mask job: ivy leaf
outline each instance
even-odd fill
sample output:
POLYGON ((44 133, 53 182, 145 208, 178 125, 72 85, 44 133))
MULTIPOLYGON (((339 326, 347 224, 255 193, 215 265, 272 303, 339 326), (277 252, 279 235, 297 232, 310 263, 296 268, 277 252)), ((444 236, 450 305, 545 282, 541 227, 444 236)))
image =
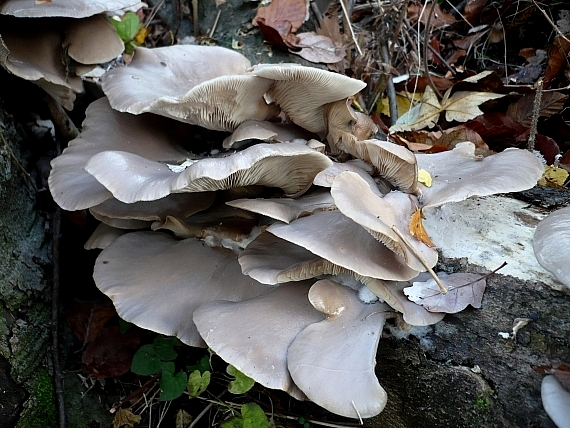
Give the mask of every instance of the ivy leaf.
POLYGON ((236 416, 224 421, 221 425, 222 428, 269 428, 269 420, 259 405, 252 403, 247 403, 242 406, 241 412, 241 416, 236 416))
POLYGON ((206 390, 210 382, 211 376, 210 372, 206 371, 201 374, 199 370, 195 370, 191 372, 188 378, 187 386, 188 392, 191 397, 197 397, 206 390))
POLYGON ((255 383, 255 381, 242 373, 233 366, 229 364, 226 371, 230 375, 235 377, 235 380, 231 381, 228 385, 228 391, 233 394, 243 394, 251 389, 255 383))
POLYGON ((188 381, 186 372, 181 371, 175 374, 174 374, 169 371, 163 371, 159 385, 161 389, 161 393, 159 397, 159 401, 167 401, 175 399, 181 396, 185 389, 188 381))
POLYGON ((197 370, 202 374, 207 371, 211 370, 210 360, 208 356, 203 356, 200 361, 196 364, 191 366, 187 366, 186 368, 188 372, 193 372, 191 371, 197 370))
POLYGON ((143 346, 137 350, 133 357, 131 371, 136 374, 145 376, 157 374, 161 369, 161 361, 157 356, 155 352, 152 344, 148 344, 143 346))
POLYGON ((170 361, 174 360, 177 356, 177 352, 173 349, 178 343, 178 339, 175 337, 158 337, 154 340, 153 347, 156 354, 161 360, 166 361, 170 361))

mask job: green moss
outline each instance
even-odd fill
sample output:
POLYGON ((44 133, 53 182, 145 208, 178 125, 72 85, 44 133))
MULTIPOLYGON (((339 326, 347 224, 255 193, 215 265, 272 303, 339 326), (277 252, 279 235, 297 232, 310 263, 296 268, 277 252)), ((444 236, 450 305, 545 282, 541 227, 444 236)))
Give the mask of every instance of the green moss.
POLYGON ((483 396, 478 396, 475 405, 477 409, 481 410, 485 410, 489 409, 491 404, 489 399, 483 396))
POLYGON ((28 382, 27 388, 31 393, 31 398, 25 403, 24 410, 18 423, 16 428, 55 428, 57 424, 57 414, 55 402, 55 397, 52 380, 45 369, 41 368, 36 372, 36 376, 28 382))

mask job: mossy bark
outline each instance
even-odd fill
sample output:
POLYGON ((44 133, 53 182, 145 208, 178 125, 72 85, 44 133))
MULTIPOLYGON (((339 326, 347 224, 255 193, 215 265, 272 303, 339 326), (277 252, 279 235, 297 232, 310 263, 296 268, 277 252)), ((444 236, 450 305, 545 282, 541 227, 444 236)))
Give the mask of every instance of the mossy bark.
POLYGON ((10 395, 11 405, 9 414, 1 414, 0 427, 10 427, 16 425, 22 427, 49 427, 55 424, 52 383, 48 370, 48 352, 50 326, 49 283, 46 273, 50 269, 45 225, 45 220, 38 212, 35 192, 21 166, 27 167, 26 160, 21 151, 24 134, 4 107, 0 99, 0 181, 0 354, 5 362, 0 379, 0 388, 10 395))

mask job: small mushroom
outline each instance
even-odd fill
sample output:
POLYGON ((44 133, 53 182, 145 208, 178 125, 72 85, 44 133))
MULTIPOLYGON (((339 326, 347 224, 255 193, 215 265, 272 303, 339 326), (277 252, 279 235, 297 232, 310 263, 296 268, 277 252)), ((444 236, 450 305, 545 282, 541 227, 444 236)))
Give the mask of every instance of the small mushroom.
POLYGON ((264 294, 269 288, 242 274, 234 254, 230 250, 208 247, 200 240, 188 239, 180 241, 160 232, 133 232, 120 237, 101 252, 95 264, 94 279, 97 286, 102 292, 112 299, 120 317, 139 326, 162 334, 176 336, 183 342, 192 346, 205 346, 191 318, 192 314, 199 306, 214 300, 242 301, 264 294))
POLYGON ((224 360, 235 367, 243 373, 268 388, 284 390, 298 399, 305 399, 304 395, 292 381, 287 365, 287 357, 288 349, 296 336, 309 325, 322 321, 325 316, 312 307, 307 297, 312 282, 301 282, 281 285, 266 293, 249 300, 238 302, 214 301, 200 306, 193 314, 193 320, 209 348, 224 360))
POLYGON ((324 106, 329 103, 345 99, 356 94, 367 85, 361 81, 331 72, 311 67, 306 67, 295 64, 263 64, 253 67, 251 74, 275 81, 266 94, 269 100, 276 103, 294 123, 323 138, 326 134, 326 127, 324 117, 324 106))
POLYGON ((566 207, 553 212, 540 221, 535 230, 533 241, 533 247, 534 253, 540 265, 553 274, 565 286, 570 287, 570 207, 566 207))
POLYGON ((315 135, 298 126, 293 124, 280 123, 264 121, 249 120, 240 124, 230 136, 223 140, 223 148, 232 148, 236 143, 248 140, 259 140, 269 142, 297 142, 310 140, 315 135))
POLYGON ((96 228, 84 245, 84 249, 88 250, 95 249, 103 249, 108 246, 118 238, 128 232, 128 230, 121 229, 115 228, 106 224, 100 223, 96 228))
POLYGON ((376 351, 385 321, 390 308, 382 303, 363 304, 353 290, 329 280, 322 280, 315 283, 309 291, 309 300, 314 308, 328 316, 325 320, 310 325, 298 334, 289 348, 287 357, 288 367, 294 382, 315 403, 336 414, 353 418, 367 418, 376 415, 382 411, 387 401, 386 393, 379 383, 374 371, 376 351))
POLYGON ((166 196, 171 193, 198 192, 219 190, 254 185, 281 188, 288 195, 299 196, 309 188, 316 174, 330 165, 331 161, 325 156, 303 145, 294 143, 277 143, 275 144, 259 144, 225 157, 201 159, 179 173, 171 171, 165 164, 130 153, 115 151, 106 151, 92 156, 85 166, 85 170, 94 177, 110 191, 114 197, 123 202, 152 201, 166 196))

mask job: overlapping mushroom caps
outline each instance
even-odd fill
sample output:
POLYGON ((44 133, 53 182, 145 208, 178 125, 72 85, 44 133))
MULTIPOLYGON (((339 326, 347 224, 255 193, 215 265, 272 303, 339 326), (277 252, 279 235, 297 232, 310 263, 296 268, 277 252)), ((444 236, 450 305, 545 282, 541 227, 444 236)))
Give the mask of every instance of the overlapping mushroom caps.
POLYGON ((94 276, 97 286, 113 300, 121 317, 145 328, 172 335, 193 346, 209 346, 226 361, 265 386, 283 390, 300 399, 306 397, 334 413, 350 417, 370 417, 382 411, 387 398, 374 373, 376 348, 388 313, 401 312, 406 323, 429 326, 444 317, 406 299, 402 289, 419 274, 437 263, 437 252, 412 235, 407 225, 417 206, 427 208, 466 197, 530 188, 540 174, 533 156, 520 150, 508 151, 479 161, 473 154, 472 144, 466 142, 447 154, 417 155, 393 143, 371 139, 376 126, 352 111, 348 99, 365 85, 344 76, 291 64, 253 66, 241 55, 218 48, 176 46, 167 48, 137 50, 132 65, 111 71, 103 80, 107 97, 89 106, 81 135, 54 162, 49 184, 56 203, 68 210, 88 209, 104 223, 85 246, 103 249, 96 263, 94 276), (220 153, 209 157, 195 153, 192 125, 235 133, 222 143, 223 137, 215 144, 220 153), (339 164, 314 148, 321 144, 314 137, 326 138, 330 150, 355 160, 339 164), (417 182, 418 167, 429 170, 435 182, 430 189, 417 182), (222 152, 236 141, 261 142, 238 151, 222 152), (323 275, 352 278, 351 287, 318 278, 323 275), (516 161, 526 170, 524 178, 503 163, 516 161), (358 298, 372 292, 382 300, 358 298), (495 178, 498 170, 504 170, 500 182, 495 178), (152 230, 127 232, 129 228, 152 230))
POLYGON ((139 9, 144 4, 137 0, 101 0, 94 2, 79 0, 40 2, 32 0, 6 0, 0 4, 0 65, 12 74, 37 84, 68 110, 72 109, 76 93, 82 92, 82 82, 79 76, 92 68, 97 64, 112 60, 123 52, 124 46, 114 27, 104 14, 130 8, 139 9))

